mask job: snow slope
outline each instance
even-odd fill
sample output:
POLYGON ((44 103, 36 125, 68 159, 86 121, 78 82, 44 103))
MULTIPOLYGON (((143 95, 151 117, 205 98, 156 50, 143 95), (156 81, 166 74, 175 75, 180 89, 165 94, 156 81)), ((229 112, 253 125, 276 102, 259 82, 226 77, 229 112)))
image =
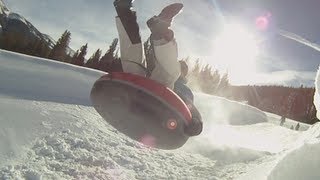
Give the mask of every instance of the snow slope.
POLYGON ((94 81, 103 74, 103 72, 91 70, 53 61, 46 60, 39 58, 31 58, 28 56, 23 56, 13 53, 9 53, 5 51, 0 51, 0 64, 1 62, 0 70, 1 74, 0 79, 0 85, 1 83, 0 91, 2 95, 10 96, 19 99, 24 99, 42 101, 48 101, 61 103, 74 104, 89 105, 91 104, 89 94, 94 81))
POLYGON ((291 174, 298 173, 304 174, 310 172, 310 179, 320 177, 320 172, 314 171, 320 164, 319 158, 314 158, 317 154, 320 130, 319 123, 306 131, 294 131, 270 122, 275 120, 276 115, 267 114, 255 108, 239 103, 203 94, 196 94, 195 102, 203 115, 205 127, 201 135, 190 139, 182 148, 172 151, 165 151, 146 147, 139 143, 128 138, 107 124, 91 106, 89 99, 89 94, 92 84, 104 73, 57 62, 23 55, 0 50, 0 179, 253 179, 289 179, 291 174), (307 166, 309 170, 295 166, 293 162, 301 162, 301 167, 307 166))

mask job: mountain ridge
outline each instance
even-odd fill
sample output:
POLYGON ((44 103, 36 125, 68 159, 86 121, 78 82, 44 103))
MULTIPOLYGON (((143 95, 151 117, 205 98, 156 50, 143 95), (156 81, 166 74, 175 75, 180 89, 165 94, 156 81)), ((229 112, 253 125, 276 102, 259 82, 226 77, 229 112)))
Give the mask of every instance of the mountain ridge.
MULTIPOLYGON (((41 32, 28 20, 21 15, 12 11, 8 8, 7 7, 3 1, 4 0, 0 0, 0 36, 3 36, 4 33, 13 32, 20 34, 30 40, 43 40, 48 43, 48 45, 51 49, 56 43, 56 41, 49 35, 41 32)), ((69 46, 67 50, 67 54, 74 54, 74 50, 72 50, 69 46)))

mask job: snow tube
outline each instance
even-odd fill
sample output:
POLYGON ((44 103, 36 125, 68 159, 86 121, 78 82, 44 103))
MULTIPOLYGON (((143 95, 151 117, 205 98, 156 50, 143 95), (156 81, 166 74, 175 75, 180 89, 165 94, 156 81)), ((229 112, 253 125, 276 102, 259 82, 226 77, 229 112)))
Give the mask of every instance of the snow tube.
POLYGON ((179 96, 170 89, 157 82, 147 78, 129 73, 115 72, 105 75, 96 81, 91 91, 91 100, 98 113, 110 124, 119 131, 131 138, 148 146, 161 149, 175 149, 181 147, 188 140, 189 136, 184 133, 184 128, 191 123, 192 117, 188 107, 179 96))

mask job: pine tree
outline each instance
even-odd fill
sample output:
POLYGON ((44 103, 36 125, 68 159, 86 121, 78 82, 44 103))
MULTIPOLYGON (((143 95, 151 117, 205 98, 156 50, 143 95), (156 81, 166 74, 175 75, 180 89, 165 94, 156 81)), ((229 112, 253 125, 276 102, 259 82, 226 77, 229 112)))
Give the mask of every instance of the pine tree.
POLYGON ((122 66, 121 59, 117 57, 114 57, 113 62, 112 60, 112 65, 111 65, 113 73, 114 72, 122 72, 123 70, 122 66))
POLYGON ((79 50, 77 50, 73 55, 70 61, 70 63, 75 62, 79 54, 79 50))
POLYGON ((78 55, 73 58, 71 63, 79 66, 83 66, 84 65, 85 57, 87 53, 88 44, 87 43, 81 47, 80 50, 79 52, 78 50, 78 55))
POLYGON ((6 50, 14 51, 14 49, 13 49, 16 43, 17 43, 17 39, 14 33, 10 32, 4 32, 3 35, 3 43, 1 44, 1 48, 5 49, 6 50))
POLYGON ((66 50, 69 45, 71 38, 71 34, 67 29, 62 35, 54 46, 49 55, 49 58, 52 59, 62 61, 64 61, 64 59, 66 55, 66 50))
POLYGON ((192 74, 197 75, 199 75, 201 67, 200 68, 200 63, 199 59, 197 59, 195 64, 192 70, 192 74))
POLYGON ((39 52, 41 41, 42 40, 37 38, 31 43, 33 44, 30 44, 31 51, 30 51, 33 56, 36 56, 41 57, 39 52))
POLYGON ((215 94, 217 90, 217 87, 220 81, 220 75, 218 70, 215 70, 213 74, 212 71, 212 67, 209 67, 211 66, 207 64, 200 72, 198 81, 200 82, 200 86, 202 91, 209 94, 215 94))
POLYGON ((90 68, 97 69, 98 69, 99 65, 99 60, 101 56, 102 51, 99 49, 89 58, 90 59, 86 62, 85 66, 90 68))
POLYGON ((230 95, 229 94, 228 90, 230 85, 229 82, 228 73, 225 73, 221 78, 217 88, 217 93, 222 96, 226 97, 230 95))
POLYGON ((118 43, 118 39, 116 39, 118 38, 114 39, 111 45, 110 45, 108 50, 102 58, 100 59, 99 64, 99 69, 106 72, 111 72, 112 70, 112 65, 115 58, 114 55, 114 53, 116 49, 118 43))
POLYGON ((191 70, 190 69, 187 77, 188 81, 188 86, 193 89, 191 90, 197 91, 201 91, 201 88, 199 82, 199 77, 201 66, 200 68, 200 63, 199 59, 197 59, 194 65, 191 70))
POLYGON ((50 48, 47 42, 43 39, 37 39, 32 45, 32 55, 34 55, 40 57, 47 58, 50 52, 50 48))

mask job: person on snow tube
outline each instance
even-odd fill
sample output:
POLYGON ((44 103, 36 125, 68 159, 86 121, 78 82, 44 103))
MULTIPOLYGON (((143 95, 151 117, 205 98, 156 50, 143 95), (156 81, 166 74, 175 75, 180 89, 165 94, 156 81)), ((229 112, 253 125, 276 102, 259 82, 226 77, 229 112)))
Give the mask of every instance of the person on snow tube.
POLYGON ((192 117, 192 123, 185 127, 185 133, 190 136, 199 135, 202 131, 203 125, 201 115, 193 103, 193 94, 189 87, 186 86, 186 76, 188 73, 188 67, 186 63, 182 61, 178 62, 178 51, 177 44, 175 40, 174 33, 170 28, 173 18, 180 13, 184 5, 180 3, 175 3, 168 6, 163 9, 160 14, 152 17, 146 22, 151 32, 149 39, 150 41, 153 58, 145 58, 144 55, 144 51, 138 26, 136 12, 132 10, 132 4, 134 0, 114 0, 114 6, 117 13, 116 20, 116 24, 119 36, 120 46, 120 58, 123 72, 136 74, 142 76, 147 77, 164 85, 171 89, 183 100, 190 110, 192 117), (152 64, 153 68, 148 68, 147 64, 152 64), (149 59, 150 63, 145 61, 149 59))

